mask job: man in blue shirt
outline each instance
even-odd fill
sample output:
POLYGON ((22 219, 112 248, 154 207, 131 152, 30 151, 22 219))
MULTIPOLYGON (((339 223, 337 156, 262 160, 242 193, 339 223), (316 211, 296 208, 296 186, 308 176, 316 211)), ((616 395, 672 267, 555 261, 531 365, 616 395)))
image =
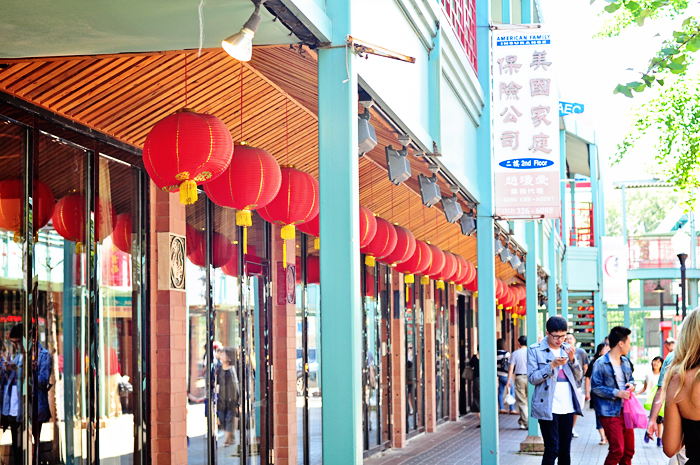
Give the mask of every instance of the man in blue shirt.
POLYGON ((550 317, 546 324, 547 337, 539 343, 530 346, 527 353, 528 381, 536 387, 532 399, 532 417, 538 420, 542 434, 545 448, 542 465, 553 465, 558 458, 558 465, 570 465, 570 447, 572 435, 574 413, 582 416, 581 406, 575 393, 583 374, 582 368, 575 356, 575 349, 564 342, 567 332, 567 322, 561 316, 550 317))

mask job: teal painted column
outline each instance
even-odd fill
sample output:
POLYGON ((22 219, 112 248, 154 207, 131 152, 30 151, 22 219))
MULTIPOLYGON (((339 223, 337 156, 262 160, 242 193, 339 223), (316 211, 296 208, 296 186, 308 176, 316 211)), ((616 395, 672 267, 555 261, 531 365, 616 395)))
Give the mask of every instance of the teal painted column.
POLYGON ((501 0, 502 10, 502 22, 505 24, 511 24, 512 22, 512 10, 511 1, 509 0, 501 0))
POLYGON ((549 222, 552 224, 548 241, 548 265, 550 273, 550 276, 548 280, 548 300, 547 305, 549 318, 557 315, 557 302, 556 283, 557 249, 554 234, 555 234, 553 222, 549 222))
POLYGON ((433 39, 433 49, 430 53, 429 58, 429 85, 430 99, 429 103, 430 119, 430 135, 438 147, 438 152, 441 148, 441 93, 442 71, 441 38, 441 30, 437 27, 436 35, 433 39))
POLYGON ((596 345, 602 342, 608 333, 603 306, 601 293, 602 277, 602 253, 600 245, 601 230, 602 224, 600 211, 603 207, 600 201, 600 189, 597 154, 597 148, 595 144, 588 144, 589 154, 590 175, 591 183, 591 193, 594 211, 594 231, 595 245, 597 252, 597 280, 598 284, 593 296, 594 310, 594 339, 596 345))
POLYGON ((362 463, 361 411, 362 407, 361 379, 362 332, 361 327, 359 228, 359 190, 357 125, 358 87, 354 53, 344 47, 346 34, 351 34, 352 0, 336 0, 327 4, 326 12, 333 24, 332 48, 321 48, 318 53, 320 222, 320 233, 323 238, 323 249, 320 254, 322 324, 321 329, 321 361, 326 382, 323 389, 324 403, 322 411, 323 449, 323 463, 349 465, 358 465, 362 463))
POLYGON ((490 98, 491 94, 491 68, 490 64, 491 46, 490 28, 491 8, 491 0, 476 0, 476 11, 479 81, 486 99, 477 133, 477 163, 479 174, 479 187, 482 198, 477 210, 477 247, 479 298, 478 328, 479 336, 481 411, 481 463, 485 465, 497 465, 499 461, 499 434, 496 361, 496 332, 497 326, 495 296, 495 272, 493 175, 492 134, 490 98))
POLYGON ((561 316, 568 321, 569 316, 568 307, 568 256, 567 252, 568 234, 568 228, 566 210, 566 183, 564 180, 568 178, 566 159, 566 130, 560 130, 560 161, 561 197, 561 225, 563 249, 562 254, 561 293, 561 316))
POLYGON ((624 305, 623 307, 624 321, 623 325, 628 328, 630 327, 630 309, 629 305, 624 305))
MULTIPOLYGON (((528 250, 526 265, 526 295, 527 309, 526 313, 527 337, 527 341, 528 347, 537 343, 538 331, 537 327, 538 311, 537 267, 536 262, 536 258, 539 252, 538 247, 538 240, 536 232, 536 221, 530 221, 526 223, 526 242, 528 250)), ((534 419, 530 418, 528 422, 528 436, 539 436, 538 424, 534 419)), ((528 391, 529 405, 532 405, 532 397, 534 393, 534 386, 528 383, 528 391)))
POLYGON ((534 0, 521 0, 521 24, 530 24, 533 22, 534 12, 534 0))

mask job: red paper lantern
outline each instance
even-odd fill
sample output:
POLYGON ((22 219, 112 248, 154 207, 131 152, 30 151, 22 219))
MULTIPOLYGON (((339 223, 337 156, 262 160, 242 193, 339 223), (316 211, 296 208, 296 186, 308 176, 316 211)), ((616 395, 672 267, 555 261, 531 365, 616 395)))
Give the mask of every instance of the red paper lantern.
POLYGON ((230 164, 222 175, 204 185, 204 189, 210 199, 218 205, 236 209, 236 225, 244 227, 243 246, 247 254, 247 227, 252 226, 252 220, 251 211, 268 205, 278 193, 281 185, 281 169, 273 156, 264 150, 243 144, 235 146, 230 164))
POLYGON ((157 187, 169 192, 180 192, 180 202, 185 205, 192 204, 197 201, 197 185, 209 182, 219 177, 230 164, 233 151, 233 145, 230 133, 224 123, 214 115, 197 113, 189 109, 183 109, 155 123, 144 141, 143 154, 144 165, 150 177, 157 187))
POLYGON ((466 287, 471 282, 475 281, 477 275, 477 271, 474 265, 470 261, 466 261, 468 269, 468 272, 462 281, 462 285, 466 287))
POLYGON ((431 277, 435 276, 440 273, 445 265, 445 256, 442 250, 438 247, 432 244, 429 244, 429 248, 431 252, 431 259, 430 264, 426 270, 425 269, 424 275, 421 280, 421 284, 428 284, 431 277))
POLYGON ((320 243, 319 239, 320 233, 320 213, 312 219, 304 223, 297 225, 297 229, 302 232, 306 234, 314 237, 314 248, 318 250, 320 247, 320 243))
POLYGON ((313 176, 289 166, 283 166, 281 170, 282 180, 280 190, 274 199, 266 206, 259 209, 259 214, 267 221, 281 226, 281 236, 283 240, 283 264, 286 269, 286 241, 295 238, 295 225, 307 222, 319 214, 319 183, 313 176))
MULTIPOLYGON (((62 236, 66 240, 78 243, 76 250, 77 254, 82 252, 82 245, 85 241, 85 208, 86 200, 84 195, 76 193, 70 194, 58 200, 55 207, 52 219, 52 223, 56 232, 62 236)), ((115 223, 116 213, 114 207, 108 200, 96 198, 97 212, 95 216, 95 232, 97 240, 101 241, 110 235, 113 231, 115 223)))
POLYGON ((195 252, 195 251, 199 249, 199 241, 201 240, 201 236, 199 232, 191 225, 188 222, 186 225, 186 255, 188 256, 195 252))
POLYGON ((132 218, 130 213, 123 213, 118 215, 117 216, 115 226, 112 236, 113 244, 120 250, 128 254, 131 254, 132 238, 132 218))
POLYGON ((435 278, 443 281, 448 281, 455 273, 457 269, 457 261, 455 257, 452 253, 447 251, 443 251, 445 258, 445 263, 442 270, 438 274, 435 278))
POLYGON ((416 246, 414 252, 409 259, 397 265, 396 269, 405 275, 404 278, 405 283, 409 284, 414 282, 414 274, 419 274, 425 271, 430 264, 431 256, 431 252, 428 244, 420 240, 416 240, 416 246))
MULTIPOLYGON (((231 259, 234 254, 235 249, 235 245, 231 243, 227 237, 220 233, 214 232, 212 236, 212 244, 211 263, 214 268, 219 268, 227 264, 231 259)), ((206 258, 206 238, 204 232, 198 232, 199 238, 197 241, 198 247, 193 253, 187 256, 195 266, 204 267, 206 258)))
POLYGON ((478 292, 478 277, 477 277, 465 285, 465 289, 470 291, 473 292, 478 292))
MULTIPOLYGON (((15 242, 19 242, 20 238, 24 215, 24 184, 22 180, 18 179, 8 179, 0 182, 0 228, 13 232, 15 242)), ((39 229, 43 228, 51 218, 55 207, 55 199, 52 192, 46 183, 38 180, 34 180, 33 185, 33 229, 36 235, 39 229)))
POLYGON ((375 236, 367 246, 361 249, 361 252, 366 255, 365 264, 369 266, 375 266, 375 258, 380 259, 384 258, 390 255, 396 247, 397 241, 397 232, 393 225, 382 218, 376 218, 377 227, 375 236))
MULTIPOLYGON (((233 277, 238 277, 238 247, 233 243, 233 249, 231 257, 227 263, 221 267, 222 272, 227 275, 233 277)), ((249 254, 245 254, 246 259, 251 258, 256 256, 256 247, 252 245, 248 247, 249 254)), ((248 270, 251 271, 259 271, 257 270, 248 270)))
POLYGON ((371 242, 375 235, 377 230, 377 223, 374 215, 367 207, 360 206, 359 209, 360 236, 359 241, 360 248, 364 248, 371 242))
POLYGON ((205 267, 205 246, 206 240, 202 231, 198 231, 193 227, 188 224, 186 230, 186 247, 187 257, 190 261, 190 262, 199 267, 205 267))
POLYGON ((499 302, 504 298, 505 294, 505 283, 497 277, 495 282, 496 286, 496 291, 495 295, 497 300, 499 300, 499 302))
MULTIPOLYGON (((307 284, 320 284, 320 261, 318 256, 311 255, 307 257, 307 266, 306 270, 307 276, 307 284)), ((297 256, 295 257, 296 271, 296 284, 302 284, 301 266, 302 264, 301 257, 297 256)))
POLYGON ((412 233, 407 229, 400 226, 394 226, 397 236, 397 244, 393 251, 383 260, 392 265, 402 263, 408 260, 414 254, 416 247, 416 242, 412 233))
POLYGON ((457 262, 457 269, 455 273, 450 279, 457 285, 457 290, 463 290, 463 282, 467 276, 469 272, 469 268, 466 260, 460 255, 454 255, 457 262))

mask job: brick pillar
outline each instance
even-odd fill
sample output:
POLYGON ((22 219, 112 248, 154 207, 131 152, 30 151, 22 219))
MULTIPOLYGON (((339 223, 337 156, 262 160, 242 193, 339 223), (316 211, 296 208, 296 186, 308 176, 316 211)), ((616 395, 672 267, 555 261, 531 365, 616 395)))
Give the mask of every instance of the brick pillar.
POLYGON ((187 464, 187 439, 186 432, 187 422, 186 353, 187 339, 186 300, 184 291, 160 289, 158 283, 158 257, 168 260, 170 249, 158 250, 158 233, 171 233, 184 236, 186 228, 185 207, 179 203, 178 194, 170 194, 159 189, 151 182, 150 195, 150 211, 151 225, 149 246, 151 261, 150 273, 151 289, 150 295, 151 303, 151 379, 151 447, 152 463, 156 465, 177 464, 187 464))
POLYGON ((425 299, 424 303, 425 369, 425 422, 426 432, 435 432, 437 424, 436 385, 435 322, 435 310, 434 289, 432 279, 429 285, 424 286, 424 293, 425 299))
MULTIPOLYGON (((297 436, 296 381, 296 302, 282 304, 277 300, 280 293, 286 294, 286 289, 277 287, 279 283, 286 283, 286 279, 278 279, 280 273, 285 273, 282 262, 283 252, 283 242, 280 236, 280 227, 273 225, 272 230, 272 309, 272 361, 273 379, 272 383, 273 397, 273 435, 274 463, 282 465, 297 465, 297 436)), ((295 262, 295 253, 296 247, 295 240, 287 240, 287 264, 293 266, 295 262)), ((300 273, 301 269, 295 272, 300 273)))
POLYGON ((394 302, 390 313, 392 317, 392 333, 391 337, 392 357, 392 404, 391 408, 392 416, 391 422, 392 426, 392 447, 397 448, 405 447, 406 441, 406 339, 404 319, 405 297, 405 290, 403 284, 403 276, 392 267, 392 293, 394 297, 398 296, 398 302, 394 302), (398 314, 395 313, 398 308, 398 314))
POLYGON ((459 382, 460 378, 459 365, 458 327, 459 319, 457 313, 457 296, 454 284, 446 284, 447 296, 447 307, 449 311, 449 352, 450 356, 448 360, 450 374, 448 384, 450 391, 449 416, 449 420, 456 421, 459 416, 459 382))

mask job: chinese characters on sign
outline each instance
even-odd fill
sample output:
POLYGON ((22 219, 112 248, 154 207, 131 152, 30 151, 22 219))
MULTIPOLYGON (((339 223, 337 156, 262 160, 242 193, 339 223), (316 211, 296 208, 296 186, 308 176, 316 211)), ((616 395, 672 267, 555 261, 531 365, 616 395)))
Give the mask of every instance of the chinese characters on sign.
POLYGON ((557 70, 557 60, 552 47, 552 35, 539 29, 535 31, 527 29, 522 31, 493 31, 494 45, 492 54, 493 84, 492 113, 493 121, 493 148, 495 160, 495 214, 503 218, 561 218, 559 177, 560 171, 557 70))

